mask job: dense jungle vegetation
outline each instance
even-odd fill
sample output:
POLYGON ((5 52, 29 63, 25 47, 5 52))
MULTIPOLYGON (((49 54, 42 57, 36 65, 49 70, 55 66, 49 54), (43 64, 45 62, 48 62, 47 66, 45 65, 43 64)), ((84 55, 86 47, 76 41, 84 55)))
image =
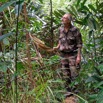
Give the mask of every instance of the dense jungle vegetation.
POLYGON ((60 101, 64 99, 63 93, 65 90, 63 86, 64 81, 60 75, 60 58, 57 51, 56 53, 52 52, 48 52, 44 49, 37 48, 37 46, 34 41, 33 36, 37 37, 44 42, 47 46, 51 48, 57 45, 58 39, 58 28, 61 24, 61 18, 63 14, 67 13, 71 13, 73 17, 74 25, 79 28, 82 35, 83 43, 81 69, 79 77, 74 81, 72 82, 71 87, 76 86, 78 92, 77 96, 79 99, 79 103, 103 103, 103 45, 103 0, 0 0, 0 103, 18 103, 34 103, 60 103, 60 101))

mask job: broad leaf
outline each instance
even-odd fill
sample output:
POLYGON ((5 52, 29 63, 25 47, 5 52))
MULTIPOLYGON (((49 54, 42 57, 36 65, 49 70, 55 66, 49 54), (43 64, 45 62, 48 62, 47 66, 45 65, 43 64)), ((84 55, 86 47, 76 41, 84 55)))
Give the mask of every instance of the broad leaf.
POLYGON ((103 64, 100 64, 98 67, 98 68, 102 73, 103 71, 103 64))
POLYGON ((96 81, 92 76, 90 77, 88 77, 85 82, 85 83, 94 82, 96 81))
POLYGON ((97 99, 97 103, 103 103, 103 88, 98 94, 97 99))
POLYGON ((9 36, 15 34, 12 32, 5 34, 1 36, 0 37, 0 41, 9 36))
POLYGON ((94 87, 97 88, 103 87, 103 81, 99 82, 101 83, 96 83, 98 84, 94 87))
POLYGON ((8 61, 6 62, 1 62, 0 60, 0 71, 5 72, 6 72, 8 68, 8 64, 9 65, 12 63, 8 61))
POLYGON ((13 0, 15 1, 11 1, 4 4, 0 7, 0 12, 1 12, 6 8, 16 2, 18 0, 13 0))
POLYGON ((5 45, 9 45, 10 43, 8 39, 6 37, 4 40, 3 38, 3 42, 5 45))

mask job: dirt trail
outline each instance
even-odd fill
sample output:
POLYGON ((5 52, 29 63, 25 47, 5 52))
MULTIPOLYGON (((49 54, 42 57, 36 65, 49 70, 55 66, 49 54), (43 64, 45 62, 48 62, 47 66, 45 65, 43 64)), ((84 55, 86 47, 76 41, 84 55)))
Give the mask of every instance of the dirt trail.
POLYGON ((65 99, 63 103, 78 103, 78 98, 74 96, 69 96, 71 97, 68 97, 65 99))

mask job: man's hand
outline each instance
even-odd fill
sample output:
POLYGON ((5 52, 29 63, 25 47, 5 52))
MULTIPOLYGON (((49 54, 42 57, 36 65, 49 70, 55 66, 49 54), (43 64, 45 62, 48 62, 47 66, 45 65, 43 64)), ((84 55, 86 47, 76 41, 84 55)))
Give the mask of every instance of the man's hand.
POLYGON ((76 65, 80 64, 81 60, 81 56, 77 56, 76 63, 76 65))
POLYGON ((81 60, 81 48, 78 48, 78 51, 76 61, 76 65, 80 64, 81 60))
POLYGON ((53 47, 53 51, 56 51, 58 48, 59 47, 53 47))
POLYGON ((53 51, 57 51, 59 48, 60 47, 60 43, 57 43, 59 44, 55 47, 53 47, 53 51))

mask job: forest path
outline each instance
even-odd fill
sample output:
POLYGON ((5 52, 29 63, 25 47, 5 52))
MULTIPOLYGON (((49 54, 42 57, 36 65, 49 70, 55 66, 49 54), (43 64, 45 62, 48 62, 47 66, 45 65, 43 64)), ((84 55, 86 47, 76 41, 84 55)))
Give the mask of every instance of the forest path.
POLYGON ((69 96, 71 97, 67 97, 63 102, 64 103, 79 103, 78 100, 79 99, 75 96, 69 96))

